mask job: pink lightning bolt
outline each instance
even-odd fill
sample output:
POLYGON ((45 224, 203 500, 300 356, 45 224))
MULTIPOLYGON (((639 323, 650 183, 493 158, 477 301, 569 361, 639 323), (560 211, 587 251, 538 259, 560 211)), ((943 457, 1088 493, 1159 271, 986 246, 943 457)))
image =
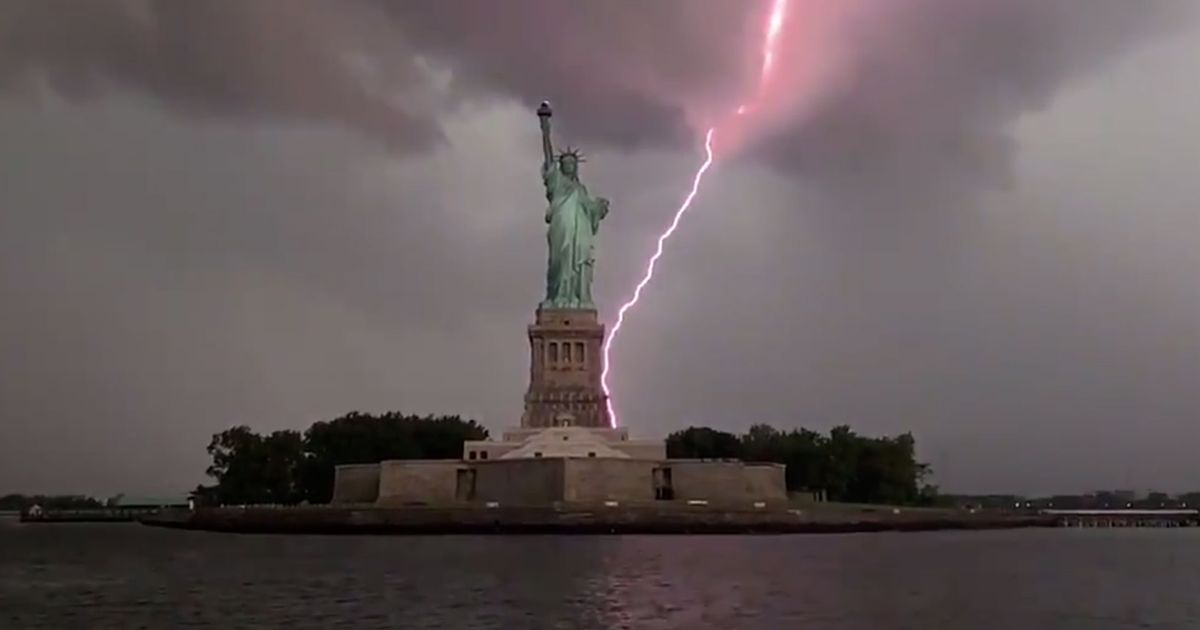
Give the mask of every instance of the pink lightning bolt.
MULTIPOLYGON (((601 377, 601 385, 607 399, 607 409, 612 427, 618 424, 612 395, 608 382, 608 376, 611 370, 610 351, 613 343, 624 322, 626 313, 638 303, 642 292, 653 278, 656 264, 664 252, 665 243, 676 230, 698 193, 702 180, 714 161, 713 140, 718 128, 714 126, 709 128, 705 135, 705 159, 695 174, 691 189, 676 212, 669 226, 658 238, 656 250, 649 260, 645 273, 635 288, 632 297, 619 309, 616 321, 603 347, 603 367, 601 377)), ((756 100, 760 98, 774 67, 778 49, 779 39, 787 12, 789 0, 774 0, 768 21, 762 53, 763 59, 756 100)), ((753 109, 753 104, 742 104, 735 111, 740 116, 753 109)))

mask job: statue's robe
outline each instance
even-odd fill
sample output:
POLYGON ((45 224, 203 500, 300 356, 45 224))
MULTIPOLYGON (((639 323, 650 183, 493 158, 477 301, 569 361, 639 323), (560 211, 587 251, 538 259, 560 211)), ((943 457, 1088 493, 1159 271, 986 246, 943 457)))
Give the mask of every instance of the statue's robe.
POLYGON ((557 161, 552 161, 543 168, 543 178, 548 204, 545 219, 549 226, 547 233, 549 256, 547 271, 546 296, 543 306, 550 308, 594 308, 591 292, 594 263, 593 253, 596 232, 608 209, 605 204, 590 196, 586 188, 577 178, 563 174, 557 161))

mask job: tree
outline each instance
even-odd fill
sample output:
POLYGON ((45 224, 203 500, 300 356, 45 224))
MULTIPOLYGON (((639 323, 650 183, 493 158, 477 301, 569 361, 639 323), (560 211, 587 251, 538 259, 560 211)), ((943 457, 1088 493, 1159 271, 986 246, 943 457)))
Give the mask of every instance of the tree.
POLYGON ((425 417, 407 416, 392 411, 377 417, 357 412, 353 412, 334 420, 315 423, 304 434, 305 461, 302 466, 303 496, 311 503, 325 503, 331 499, 334 480, 334 469, 337 465, 371 463, 387 460, 422 459, 456 459, 462 456, 464 440, 485 440, 489 433, 473 420, 464 420, 458 416, 425 417))
POLYGON ((194 496, 221 504, 255 504, 274 503, 285 504, 295 502, 300 494, 297 472, 304 455, 301 435, 295 431, 277 431, 263 437, 244 426, 236 426, 215 435, 207 449, 213 460, 206 473, 218 481, 212 488, 198 488, 194 496))
POLYGON ((666 444, 668 457, 680 459, 736 459, 741 457, 742 446, 740 440, 733 434, 708 428, 691 427, 682 431, 673 433, 667 437, 666 444))
POLYGON ((838 426, 831 430, 824 449, 822 482, 830 501, 850 501, 855 500, 853 493, 855 481, 858 474, 859 458, 864 442, 847 426, 838 426))
POLYGON ((353 412, 334 420, 317 422, 302 434, 295 431, 276 431, 263 437, 245 426, 236 426, 214 435, 208 449, 212 462, 206 473, 217 481, 214 486, 200 486, 191 494, 201 505, 274 503, 285 504, 300 502, 325 503, 331 499, 335 466, 345 464, 374 463, 391 459, 445 459, 461 457, 464 440, 486 440, 488 432, 473 420, 464 420, 457 416, 419 417, 390 412, 379 416, 353 412))
POLYGON ((746 434, 741 437, 741 449, 742 457, 749 461, 783 461, 787 447, 788 436, 767 424, 757 424, 750 427, 746 434))
POLYGON ((806 429, 792 430, 785 435, 781 458, 777 460, 787 465, 786 476, 788 488, 794 490, 817 490, 824 489, 828 466, 826 454, 828 442, 822 435, 806 429))
POLYGON ((741 438, 743 458, 748 461, 773 462, 785 464, 787 485, 791 490, 818 489, 824 488, 826 447, 827 442, 821 435, 806 429, 795 430, 785 433, 765 424, 758 424, 751 427, 741 438))
POLYGON ((78 509, 99 508, 105 506, 102 502, 94 498, 80 495, 33 495, 10 494, 0 497, 0 511, 17 511, 24 512, 34 505, 38 505, 45 509, 78 509))
POLYGON ((836 426, 827 436, 805 429, 783 432, 765 424, 755 424, 741 437, 708 428, 694 427, 671 434, 667 441, 668 458, 739 458, 749 461, 782 463, 786 465, 786 482, 788 490, 824 490, 830 500, 869 503, 911 504, 932 500, 937 490, 929 486, 923 495, 921 485, 929 472, 928 466, 915 460, 915 441, 910 433, 891 438, 870 438, 858 435, 847 426, 836 426))
MULTIPOLYGON (((915 441, 911 433, 889 438, 870 438, 858 435, 846 426, 835 427, 827 437, 803 428, 784 433, 762 423, 751 427, 740 439, 744 458, 751 461, 768 461, 786 464, 786 482, 789 490, 824 490, 831 500, 872 503, 911 504, 934 500, 932 495, 922 494, 921 485, 929 473, 929 467, 915 459, 915 441)), ((935 496, 936 489, 928 487, 935 496)))
POLYGON ((861 439, 857 447, 854 472, 846 489, 845 500, 867 503, 907 504, 918 502, 920 495, 918 484, 922 476, 921 467, 915 460, 915 441, 909 433, 893 438, 861 439))

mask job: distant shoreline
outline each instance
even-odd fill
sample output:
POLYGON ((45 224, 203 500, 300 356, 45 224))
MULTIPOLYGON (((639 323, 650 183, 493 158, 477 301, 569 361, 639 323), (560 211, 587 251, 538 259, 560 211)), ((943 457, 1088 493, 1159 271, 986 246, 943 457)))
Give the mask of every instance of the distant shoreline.
POLYGON ((128 510, 112 508, 90 508, 88 509, 46 510, 38 514, 24 513, 16 513, 21 522, 26 523, 101 523, 124 522, 135 522, 140 514, 144 515, 145 511, 128 510))
POLYGON ((467 507, 440 508, 424 507, 400 508, 361 507, 209 508, 194 510, 167 510, 138 519, 147 526, 203 531, 256 534, 386 535, 519 534, 590 535, 617 534, 810 534, 1008 529, 1056 526, 1056 519, 1042 516, 995 514, 979 515, 947 510, 895 510, 808 509, 740 510, 689 506, 627 506, 615 507, 577 505, 558 507, 515 507, 501 508, 467 507))

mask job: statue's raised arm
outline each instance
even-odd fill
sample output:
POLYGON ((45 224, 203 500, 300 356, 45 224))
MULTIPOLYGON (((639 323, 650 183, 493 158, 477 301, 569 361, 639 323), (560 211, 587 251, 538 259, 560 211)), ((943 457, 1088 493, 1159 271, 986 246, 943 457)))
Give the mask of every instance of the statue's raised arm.
POLYGON ((547 101, 543 101, 537 110, 537 114, 539 118, 542 136, 542 142, 544 158, 543 168, 547 169, 552 167, 554 162, 554 157, 550 134, 550 120, 552 116, 551 104, 547 101))

